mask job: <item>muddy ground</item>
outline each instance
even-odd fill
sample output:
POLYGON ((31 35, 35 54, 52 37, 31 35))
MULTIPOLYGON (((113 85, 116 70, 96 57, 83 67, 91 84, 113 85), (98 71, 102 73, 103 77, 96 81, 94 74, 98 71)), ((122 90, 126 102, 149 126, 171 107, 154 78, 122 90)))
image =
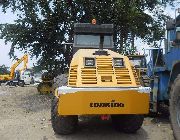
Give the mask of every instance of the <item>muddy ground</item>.
POLYGON ((36 87, 31 86, 25 87, 10 87, 0 86, 0 140, 61 140, 105 140, 148 140, 173 140, 173 134, 170 125, 169 120, 167 116, 166 117, 162 116, 154 118, 146 117, 143 125, 141 129, 135 134, 127 134, 118 132, 113 129, 110 121, 102 121, 96 118, 86 119, 80 122, 77 132, 73 134, 66 136, 61 136, 54 134, 51 126, 50 115, 50 111, 51 97, 47 95, 41 95, 37 93, 36 87))

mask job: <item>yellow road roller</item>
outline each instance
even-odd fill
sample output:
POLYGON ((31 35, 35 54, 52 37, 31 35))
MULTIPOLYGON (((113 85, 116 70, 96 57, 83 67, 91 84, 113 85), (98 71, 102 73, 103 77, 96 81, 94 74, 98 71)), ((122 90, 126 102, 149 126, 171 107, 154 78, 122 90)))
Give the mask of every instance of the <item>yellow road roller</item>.
POLYGON ((148 114, 149 110, 149 98, 150 88, 141 86, 138 75, 129 58, 113 51, 113 24, 101 24, 101 25, 86 23, 76 23, 74 26, 74 39, 73 48, 74 54, 70 66, 68 75, 63 74, 54 78, 54 85, 56 88, 52 102, 51 115, 52 126, 55 133, 65 135, 72 133, 75 131, 78 125, 78 116, 87 115, 97 115, 101 116, 106 115, 112 120, 112 124, 117 130, 129 133, 134 133, 141 127, 144 119, 144 114, 148 114))

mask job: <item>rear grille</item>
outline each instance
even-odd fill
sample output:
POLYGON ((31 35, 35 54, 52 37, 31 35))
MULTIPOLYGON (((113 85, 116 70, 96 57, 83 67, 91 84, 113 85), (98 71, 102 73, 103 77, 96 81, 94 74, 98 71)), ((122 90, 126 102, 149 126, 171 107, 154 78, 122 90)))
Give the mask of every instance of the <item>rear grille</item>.
POLYGON ((112 58, 96 58, 97 68, 98 75, 99 74, 114 74, 113 68, 112 65, 112 58))
POLYGON ((115 68, 115 72, 117 81, 117 84, 132 84, 132 82, 130 77, 129 72, 127 68, 115 68))
POLYGON ((82 84, 96 84, 97 84, 97 83, 96 68, 82 68, 81 71, 81 77, 82 79, 81 78, 82 84))
POLYGON ((96 66, 94 67, 78 67, 77 65, 71 66, 70 71, 68 84, 69 82, 69 86, 75 87, 78 86, 85 86, 83 87, 90 86, 88 87, 105 86, 129 86, 133 84, 134 85, 140 85, 139 76, 135 68, 133 66, 132 69, 133 75, 130 76, 130 71, 128 68, 124 67, 113 67, 113 62, 111 57, 102 57, 98 56, 100 57, 96 57, 96 66), (81 71, 78 71, 77 73, 77 68, 81 71), (130 78, 135 78, 135 82, 133 79, 130 78))
POLYGON ((70 86, 76 86, 77 78, 77 65, 73 66, 71 66, 69 77, 69 81, 68 82, 70 86))

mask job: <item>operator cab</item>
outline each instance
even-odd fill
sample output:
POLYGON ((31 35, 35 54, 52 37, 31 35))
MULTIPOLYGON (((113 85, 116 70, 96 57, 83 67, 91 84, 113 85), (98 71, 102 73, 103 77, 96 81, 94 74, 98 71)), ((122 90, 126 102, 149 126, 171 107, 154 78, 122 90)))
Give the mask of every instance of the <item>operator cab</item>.
POLYGON ((180 42, 180 15, 178 16, 177 16, 175 20, 171 20, 167 22, 166 28, 167 32, 167 42, 165 50, 166 50, 166 54, 168 51, 169 53, 171 48, 177 46, 175 47, 179 46, 180 42))
POLYGON ((102 48, 107 49, 113 49, 113 25, 111 24, 101 24, 101 25, 86 23, 76 23, 74 26, 74 42, 73 46, 74 54, 77 50, 82 49, 99 49, 102 42, 102 48))

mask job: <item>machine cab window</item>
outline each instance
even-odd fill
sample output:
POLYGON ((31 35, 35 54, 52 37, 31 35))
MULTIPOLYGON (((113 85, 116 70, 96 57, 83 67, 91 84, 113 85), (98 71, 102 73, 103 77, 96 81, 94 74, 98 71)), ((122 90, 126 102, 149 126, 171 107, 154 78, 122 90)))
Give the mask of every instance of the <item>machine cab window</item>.
POLYGON ((101 24, 101 25, 85 23, 76 23, 74 27, 74 42, 73 49, 74 53, 79 49, 99 49, 100 43, 100 39, 103 35, 103 48, 108 49, 113 49, 113 25, 111 24, 101 24))
MULTIPOLYGON (((99 48, 100 36, 100 35, 93 34, 91 35, 78 34, 76 35, 75 36, 75 45, 78 46, 84 47, 88 48, 86 47, 95 48, 99 48)), ((112 44, 113 46, 112 41, 112 36, 110 35, 105 35, 104 38, 104 48, 111 48, 112 44)))
POLYGON ((168 30, 167 33, 168 49, 168 52, 172 46, 173 48, 173 41, 174 41, 176 37, 176 33, 175 29, 170 29, 172 30, 168 30))
POLYGON ((176 46, 178 42, 178 45, 180 41, 177 40, 180 40, 180 15, 178 16, 177 16, 176 20, 172 20, 168 21, 166 26, 167 34, 167 42, 166 51, 169 52, 171 48, 172 47, 176 46))

